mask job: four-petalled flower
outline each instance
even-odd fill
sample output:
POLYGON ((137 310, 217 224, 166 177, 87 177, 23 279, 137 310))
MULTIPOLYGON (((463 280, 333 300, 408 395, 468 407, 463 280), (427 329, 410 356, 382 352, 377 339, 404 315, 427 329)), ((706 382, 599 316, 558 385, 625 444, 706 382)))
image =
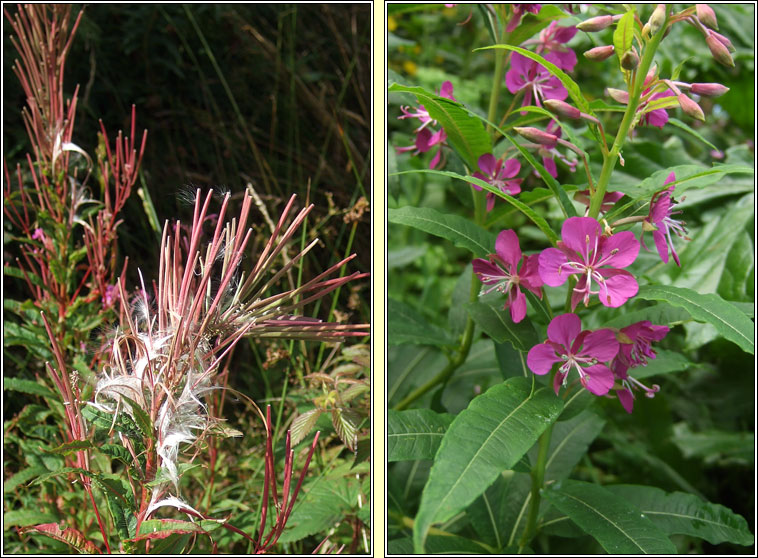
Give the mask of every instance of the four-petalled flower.
POLYGON ((542 294, 541 289, 542 281, 539 276, 538 269, 537 256, 522 256, 518 238, 514 230, 504 230, 499 233, 496 242, 496 254, 490 254, 489 261, 481 258, 473 260, 473 270, 484 284, 490 286, 482 295, 497 290, 507 295, 507 299, 504 305, 504 310, 509 308, 513 321, 517 323, 523 320, 526 314, 526 297, 521 288, 525 288, 541 298, 542 294))
MULTIPOLYGON (((509 159, 504 161, 501 159, 495 160, 494 156, 488 153, 479 157, 478 162, 479 168, 481 172, 474 172, 473 176, 482 180, 490 184, 494 187, 510 195, 517 195, 521 190, 520 186, 522 179, 514 177, 519 173, 521 167, 518 159, 509 159)), ((494 206, 496 196, 492 192, 487 192, 487 211, 491 211, 494 206)), ((481 187, 475 184, 471 184, 476 190, 482 191, 481 187)))
MULTIPOLYGON (((671 236, 672 231, 681 238, 688 240, 683 221, 672 219, 672 216, 682 212, 671 210, 677 205, 671 196, 674 190, 674 184, 667 189, 653 195, 648 216, 642 222, 643 231, 640 236, 643 245, 647 251, 643 236, 645 231, 651 231, 659 254, 664 264, 669 262, 669 248, 676 264, 681 267, 680 261, 671 236)), ((664 186, 676 180, 675 173, 671 172, 664 183, 664 186)))
POLYGON ((601 303, 609 307, 619 307, 638 292, 638 283, 632 274, 622 269, 633 263, 639 252, 640 245, 632 231, 623 231, 607 236, 602 233, 602 226, 592 217, 571 217, 564 222, 562 229, 562 241, 558 241, 557 248, 549 248, 541 252, 539 258, 539 274, 547 286, 559 286, 566 282, 569 276, 575 274, 580 276, 572 295, 572 310, 581 299, 587 307, 590 295, 597 294, 601 303), (598 290, 593 290, 593 282, 598 284, 598 290))
POLYGON ((619 349, 619 343, 611 329, 603 329, 595 331, 581 330, 581 319, 575 314, 561 314, 552 319, 547 329, 548 339, 544 342, 532 347, 527 356, 527 364, 535 374, 544 375, 550 371, 554 363, 561 363, 554 378, 554 389, 557 394, 561 385, 565 385, 569 372, 573 369, 577 371, 581 384, 592 393, 596 395, 606 395, 614 384, 614 374, 605 363, 613 359, 619 349))

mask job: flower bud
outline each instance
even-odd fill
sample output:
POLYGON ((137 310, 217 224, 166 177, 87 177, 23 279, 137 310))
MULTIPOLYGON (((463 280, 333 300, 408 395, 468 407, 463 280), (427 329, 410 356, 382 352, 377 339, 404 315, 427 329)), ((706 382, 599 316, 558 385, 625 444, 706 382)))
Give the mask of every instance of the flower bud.
POLYGON ((635 50, 629 49, 621 58, 621 67, 626 70, 634 70, 638 66, 639 62, 639 57, 635 50))
POLYGON ((708 27, 712 29, 718 29, 717 19, 714 11, 709 5, 705 4, 696 4, 696 15, 698 20, 703 24, 708 27))
POLYGON ((538 129, 533 127, 514 127, 513 129, 520 135, 528 140, 538 144, 549 146, 551 147, 556 145, 558 138, 557 136, 538 129))
POLYGON ((582 114, 580 110, 563 101, 555 99, 546 99, 543 103, 546 108, 559 116, 575 120, 580 119, 582 114))
POLYGON ((608 28, 613 22, 613 16, 609 15, 604 15, 591 18, 576 25, 576 28, 582 31, 589 32, 596 32, 608 28))
POLYGON ((601 61, 605 60, 614 54, 615 49, 613 45, 607 45, 595 47, 583 53, 586 58, 592 61, 601 61))
POLYGON ((705 121, 704 113, 699 105, 685 94, 681 93, 677 96, 681 109, 682 107, 683 112, 689 116, 698 120, 705 121))
POLYGON ((706 43, 716 61, 726 66, 734 67, 735 65, 731 55, 727 47, 716 37, 714 32, 709 31, 708 35, 706 38, 706 43))
POLYGON ((655 35, 660 29, 664 23, 666 18, 666 4, 658 4, 652 14, 648 21, 649 29, 651 35, 655 35))
POLYGON ((716 83, 693 83, 690 88, 690 92, 699 95, 707 97, 715 97, 720 96, 729 91, 729 88, 723 85, 716 83))
POLYGON ((607 88, 606 93, 614 100, 620 103, 628 104, 629 96, 628 92, 622 90, 611 88, 607 88))
POLYGON ((721 34, 714 31, 709 31, 710 35, 711 34, 729 50, 729 52, 736 52, 736 49, 728 38, 721 34))

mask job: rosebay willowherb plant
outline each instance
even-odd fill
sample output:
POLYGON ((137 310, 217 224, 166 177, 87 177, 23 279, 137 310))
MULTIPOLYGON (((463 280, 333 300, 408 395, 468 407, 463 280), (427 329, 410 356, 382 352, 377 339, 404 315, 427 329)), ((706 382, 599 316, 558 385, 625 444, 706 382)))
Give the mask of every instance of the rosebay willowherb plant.
MULTIPOLYGON (((716 28, 742 9, 734 6, 483 4, 464 8, 397 5, 390 11, 397 61, 411 52, 415 63, 391 61, 390 100, 397 106, 390 158, 401 172, 391 173, 389 308, 388 421, 390 553, 552 554, 709 552, 714 544, 751 546, 755 539, 744 516, 755 512, 739 489, 730 495, 712 479, 732 474, 738 486, 752 476, 751 400, 746 402, 754 344, 753 155, 747 145, 731 145, 729 161, 711 142, 734 143, 733 126, 718 120, 731 109, 731 102, 712 101, 739 83, 740 51, 716 28), (707 440, 741 439, 741 472, 728 471, 723 451, 694 446, 707 440), (692 387, 705 367, 712 376, 708 384, 740 411, 741 426, 719 398, 710 398, 692 387), (706 71, 689 68, 692 57, 708 62, 706 71), (733 180, 740 186, 728 203, 725 189, 733 180), (726 355, 745 366, 737 373, 726 355)), ((741 91, 752 99, 754 85, 745 81, 741 91)), ((744 30, 733 24, 724 34, 737 36, 744 30)))
MULTIPOLYGON (((198 190, 191 227, 166 223, 161 241, 158 277, 146 285, 140 273, 141 284, 130 297, 123 276, 118 284, 120 322, 103 349, 106 355, 90 401, 79 400, 76 390, 69 404, 85 419, 73 440, 64 446, 66 450, 103 452, 125 463, 122 475, 104 475, 81 463, 77 467, 47 474, 42 480, 73 471, 108 489, 109 507, 122 548, 129 551, 158 551, 154 541, 189 532, 211 536, 210 532, 221 526, 247 538, 254 553, 270 550, 284 530, 316 446, 318 433, 311 445, 296 485, 291 483, 296 463, 288 432, 286 437, 283 487, 279 494, 274 467, 273 427, 269 408, 264 418, 266 441, 260 526, 256 537, 232 525, 234 520, 210 518, 182 497, 182 476, 211 436, 242 436, 212 413, 206 397, 213 391, 230 389, 215 382, 221 365, 239 341, 246 337, 335 341, 367 335, 368 325, 331 323, 296 315, 302 307, 367 274, 357 272, 332 278, 354 257, 347 257, 300 286, 279 292, 275 288, 288 270, 295 268, 319 240, 315 240, 280 266, 276 266, 286 246, 314 206, 303 207, 289 222, 295 199, 293 195, 251 269, 242 266, 253 232, 247 225, 253 197, 245 192, 238 217, 226 219, 231 196, 226 193, 217 214, 209 216, 212 191, 203 197, 198 190), (155 519, 158 509, 172 506, 199 522, 155 519), (203 227, 212 220, 216 221, 207 243, 203 241, 203 227), (270 497, 275 503, 275 515, 267 521, 270 497)), ((75 528, 63 529, 55 525, 35 525, 25 530, 65 539, 79 549, 91 549, 94 543, 75 528)), ((70 374, 56 344, 57 370, 48 365, 51 375, 62 378, 70 374)), ((107 526, 99 520, 106 543, 107 526)), ((184 546, 174 542, 170 548, 177 550, 184 546)))

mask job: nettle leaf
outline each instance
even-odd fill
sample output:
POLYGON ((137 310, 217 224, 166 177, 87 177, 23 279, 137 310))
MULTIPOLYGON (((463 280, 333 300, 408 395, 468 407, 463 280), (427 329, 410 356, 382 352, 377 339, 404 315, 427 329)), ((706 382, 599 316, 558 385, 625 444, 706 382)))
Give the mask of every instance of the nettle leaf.
POLYGON ((314 408, 299 415, 294 419, 290 428, 291 438, 291 442, 293 446, 298 444, 302 440, 311 432, 321 414, 325 410, 318 408, 314 408))
MULTIPOLYGON (((466 176, 448 171, 442 171, 428 170, 420 169, 422 170, 405 171, 397 173, 395 175, 422 173, 434 174, 458 179, 478 186, 505 201, 521 212, 535 224, 546 236, 552 244, 556 244, 558 237, 547 222, 541 215, 524 203, 513 197, 494 187, 488 183, 472 176, 466 176)), ((396 222, 391 219, 393 214, 397 210, 390 209, 388 215, 390 222, 396 222)), ((491 253, 491 247, 483 254, 475 252, 475 255, 485 255, 491 253)), ((430 230, 429 232, 438 236, 447 237, 443 234, 437 234, 430 230)), ((480 243, 480 247, 486 245, 480 243)), ((494 247, 494 240, 492 244, 494 247)))
POLYGON ((479 301, 469 303, 466 307, 472 319, 493 339, 498 343, 509 342, 517 350, 523 352, 529 351, 532 347, 538 343, 537 332, 527 316, 520 323, 514 323, 511 317, 510 310, 503 310, 503 299, 501 295, 495 299, 482 297, 479 301))
POLYGON ((443 128, 447 136, 447 140, 458 153, 470 169, 478 169, 478 160, 481 155, 492 152, 492 146, 491 139, 478 119, 470 115, 468 110, 460 103, 428 92, 421 87, 409 87, 397 84, 391 84, 388 92, 404 92, 413 94, 429 113, 430 117, 438 122, 443 128))
POLYGON ((429 459, 433 459, 445 433, 455 417, 449 414, 440 414, 428 409, 414 409, 403 411, 387 410, 387 460, 391 462, 395 461, 429 459))
POLYGON ((428 323, 425 317, 411 307, 393 299, 387 299, 387 308, 388 324, 387 329, 389 334, 388 343, 393 344, 413 343, 427 345, 448 346, 454 343, 447 331, 433 324, 428 323))
POLYGON ((620 62, 625 53, 632 47, 634 38, 635 17, 635 10, 632 8, 618 20, 613 36, 613 41, 615 52, 620 62))
POLYGON ((21 532, 27 535, 39 534, 69 545, 80 553, 92 554, 101 553, 99 549, 92 541, 88 540, 84 534, 77 530, 72 528, 67 528, 61 529, 57 523, 46 523, 20 529, 21 532))
POLYGON ((694 495, 681 492, 668 493, 656 487, 633 485, 612 485, 605 488, 636 506, 662 530, 668 535, 682 534, 704 539, 714 545, 726 542, 743 545, 753 545, 754 538, 745 519, 724 506, 704 501, 694 495))
POLYGON ((419 208, 407 206, 399 209, 388 208, 388 222, 405 225, 445 239, 457 246, 471 251, 474 256, 485 257, 494 251, 496 236, 475 224, 469 219, 455 215, 444 214, 429 208, 419 208))
POLYGON ((351 451, 355 450, 357 443, 357 433, 361 420, 361 416, 355 411, 345 408, 336 408, 331 411, 333 425, 337 434, 341 440, 351 451))
POLYGON ((503 44, 495 45, 474 49, 474 51, 493 49, 504 49, 516 52, 535 61, 541 65, 554 76, 560 80, 568 92, 575 105, 584 113, 593 114, 589 104, 584 97, 578 84, 562 70, 538 54, 516 46, 503 44))
POLYGON ((563 403, 548 387, 533 392, 531 382, 523 378, 513 378, 492 388, 472 400, 470 405, 457 416, 447 431, 436 455, 414 524, 414 544, 416 552, 424 553, 426 539, 432 524, 448 520, 465 508, 487 489, 503 470, 511 468, 535 442, 539 436, 560 414, 563 403))
POLYGON ((661 285, 645 285, 640 288, 637 297, 648 300, 659 300, 678 307, 684 308, 696 321, 712 324, 722 336, 735 343, 748 353, 754 354, 754 324, 747 316, 733 305, 716 294, 702 295, 691 289, 661 285))
POLYGON ((609 554, 676 554, 677 549, 664 532, 650 519, 644 516, 641 511, 623 499, 599 485, 591 483, 572 480, 565 480, 547 487, 543 492, 545 498, 564 513, 588 534, 595 538, 609 554))

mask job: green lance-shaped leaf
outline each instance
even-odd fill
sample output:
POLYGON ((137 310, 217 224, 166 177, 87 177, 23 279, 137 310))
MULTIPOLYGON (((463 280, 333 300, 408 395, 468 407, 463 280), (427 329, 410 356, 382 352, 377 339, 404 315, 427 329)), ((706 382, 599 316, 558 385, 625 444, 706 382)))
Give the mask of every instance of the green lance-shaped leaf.
POLYGON ((72 528, 62 528, 56 523, 46 523, 24 528, 20 530, 26 535, 33 535, 37 534, 45 536, 66 544, 72 547, 80 554, 91 554, 100 553, 100 551, 94 543, 86 538, 84 534, 77 530, 72 528))
POLYGON ((470 220, 456 215, 445 214, 430 208, 420 208, 408 206, 397 209, 388 208, 388 222, 405 225, 445 239, 451 242, 456 246, 469 250, 477 257, 485 257, 489 254, 494 252, 495 244, 495 235, 478 226, 470 220))
POLYGON ((559 415, 563 404, 548 387, 532 392, 532 383, 524 378, 514 378, 495 386, 473 400, 469 406, 457 416, 444 436, 422 496, 420 507, 414 523, 414 546, 417 553, 424 553, 426 537, 432 524, 448 520, 480 496, 502 471, 511 468, 535 442, 539 436, 559 415))
POLYGON ((697 321, 712 324, 721 335, 740 346, 744 351, 754 354, 754 324, 746 315, 729 302, 714 294, 708 294, 704 295, 690 289, 663 285, 647 285, 640 288, 637 297, 647 300, 659 300, 675 306, 683 308, 697 321))
POLYGON ((570 517, 573 522, 598 541, 609 554, 676 554, 676 548, 661 529, 638 509, 602 486, 585 482, 570 480, 565 480, 549 487, 543 491, 544 497, 564 513, 570 517))
POLYGON ((499 343, 508 342, 517 350, 523 352, 529 351, 532 347, 538 343, 537 334, 531 322, 526 318, 518 323, 514 323, 511 317, 510 310, 503 310, 503 299, 501 295, 496 301, 489 298, 467 304, 467 309, 472 319, 492 338, 499 343))
POLYGON ((633 46, 635 20, 635 10, 631 9, 618 20, 613 36, 614 49, 620 62, 624 54, 633 46))
POLYGON ((743 545, 753 545, 754 538, 745 519, 723 506, 704 501, 694 495, 681 492, 668 493, 656 487, 632 485, 613 485, 605 488, 636 506, 662 530, 668 535, 683 534, 704 539, 714 545, 726 542, 743 545))
POLYGON ((391 462, 396 461, 410 460, 433 459, 438 449, 446 431, 455 417, 449 414, 439 414, 427 409, 413 409, 404 411, 389 410, 387 417, 387 460, 391 462))
POLYGON ((453 345, 454 343, 447 331, 427 321, 425 317, 411 307, 393 299, 387 299, 389 345, 407 343, 442 346, 453 345))
POLYGON ((558 79, 566 88, 575 105, 583 112, 589 114, 594 115, 588 103, 582 94, 579 85, 569 76, 554 64, 550 62, 538 54, 516 46, 504 44, 499 44, 476 49, 474 51, 492 49, 504 49, 513 51, 518 53, 537 62, 558 79))
POLYGON ((53 392, 50 388, 46 386, 31 380, 27 380, 16 378, 5 377, 3 380, 3 389, 6 390, 42 396, 47 399, 59 400, 60 396, 53 392))
POLYGON ((50 450, 45 450, 51 453, 62 455, 70 455, 79 451, 91 449, 95 448, 94 444, 89 440, 74 440, 62 444, 50 450))
POLYGON ((471 116, 461 103, 435 95, 419 87, 408 87, 393 83, 389 88, 389 92, 405 92, 415 95, 419 103, 423 105, 432 119, 436 120, 443 128, 447 136, 447 141, 458 153, 470 169, 478 170, 478 159, 481 155, 492 152, 492 143, 481 122, 476 118, 471 116))
MULTIPOLYGON (((421 170, 397 172, 396 175, 415 173, 426 173, 446 176, 462 180, 470 184, 474 184, 491 193, 510 204, 521 212, 528 218, 544 233, 551 243, 555 245, 557 243, 558 237, 544 218, 526 204, 494 187, 488 183, 472 176, 466 176, 447 171, 421 170)), ((391 216, 393 211, 400 211, 390 209, 390 222, 394 222, 391 216)), ((441 233, 437 236, 443 236, 441 233)))

